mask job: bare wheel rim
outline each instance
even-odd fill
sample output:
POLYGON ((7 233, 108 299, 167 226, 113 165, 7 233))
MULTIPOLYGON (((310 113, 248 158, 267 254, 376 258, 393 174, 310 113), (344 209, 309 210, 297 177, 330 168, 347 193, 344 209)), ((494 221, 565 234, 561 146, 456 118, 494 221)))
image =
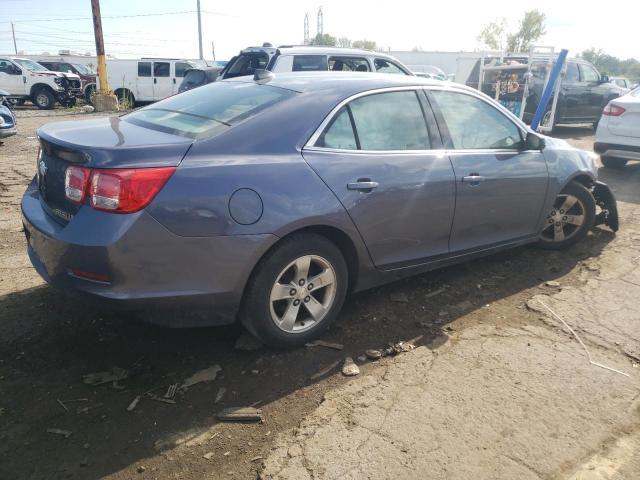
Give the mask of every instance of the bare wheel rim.
POLYGON ((36 101, 38 105, 42 106, 46 106, 48 103, 48 97, 44 94, 41 93, 36 96, 36 101))
POLYGON ((586 210, 582 201, 573 195, 565 194, 560 194, 555 200, 554 207, 547 216, 545 226, 541 235, 543 239, 553 242, 561 242, 569 239, 576 235, 585 221, 586 210))
POLYGON ((335 300, 337 285, 337 278, 334 268, 325 258, 315 255, 306 255, 296 259, 287 265, 279 274, 271 290, 269 303, 271 318, 277 327, 286 332, 296 334, 309 330, 323 320, 331 309, 335 300))

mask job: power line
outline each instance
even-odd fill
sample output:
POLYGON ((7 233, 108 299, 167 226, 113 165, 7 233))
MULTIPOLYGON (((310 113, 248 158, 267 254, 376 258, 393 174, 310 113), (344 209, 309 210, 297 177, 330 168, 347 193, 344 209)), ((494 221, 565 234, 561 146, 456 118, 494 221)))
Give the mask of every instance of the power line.
MULTIPOLYGON (((197 13, 197 10, 188 10, 186 11, 178 11, 166 12, 148 13, 124 15, 104 15, 103 18, 117 19, 118 18, 128 18, 151 17, 158 16, 177 15, 197 13)), ((92 17, 64 17, 42 18, 23 20, 15 20, 14 23, 28 23, 39 22, 62 21, 92 20, 92 17)), ((218 12, 207 11, 203 10, 200 12, 212 15, 231 17, 238 17, 235 15, 218 12)), ((0 21, 0 23, 11 23, 11 21, 0 21)))

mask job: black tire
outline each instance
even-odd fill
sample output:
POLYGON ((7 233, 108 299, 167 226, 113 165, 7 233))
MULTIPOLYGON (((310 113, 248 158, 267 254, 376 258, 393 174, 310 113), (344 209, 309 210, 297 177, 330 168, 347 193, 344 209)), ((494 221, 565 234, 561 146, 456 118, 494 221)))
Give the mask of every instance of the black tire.
MULTIPOLYGON (((270 250, 260 261, 254 270, 247 285, 240 310, 240 321, 251 333, 268 345, 277 348, 289 348, 301 346, 318 336, 340 312, 348 289, 348 269, 344 258, 337 246, 325 237, 311 233, 298 233, 284 239, 270 250), (309 329, 296 333, 288 332, 280 328, 272 318, 271 291, 284 269, 297 259, 308 255, 317 256, 327 261, 332 268, 336 279, 333 300, 330 304, 324 317, 309 329)), ((304 314, 308 312, 299 300, 300 310, 304 314)), ((317 292, 322 291, 322 286, 317 292)))
POLYGON ((114 93, 117 97, 119 102, 126 102, 131 109, 135 106, 135 98, 133 94, 127 89, 117 89, 114 93))
POLYGON ((65 107, 68 108, 70 108, 76 106, 77 102, 77 99, 75 98, 71 98, 66 100, 61 104, 65 107))
MULTIPOLYGON (((545 220, 545 224, 539 240, 539 245, 545 249, 560 250, 565 249, 584 239, 588 233, 593 227, 595 221, 596 203, 591 191, 578 182, 572 181, 561 191, 555 202, 552 212, 562 215, 567 215, 576 216, 579 212, 571 210, 578 207, 583 210, 582 215, 584 219, 581 225, 570 231, 570 234, 563 240, 557 240, 549 239, 549 229, 554 229, 554 223, 548 223, 549 216, 545 220), (569 211, 560 213, 560 208, 567 194, 577 198, 576 206, 571 207, 569 211)), ((574 225, 566 225, 569 227, 574 225)))
POLYGON ((52 92, 47 88, 42 88, 33 94, 32 101, 37 108, 43 110, 49 110, 53 108, 55 104, 55 98, 52 92))
POLYGON ((627 163, 628 160, 620 158, 601 156, 601 161, 604 166, 605 167, 615 169, 620 169, 624 167, 627 163))
POLYGON ((92 97, 96 89, 95 85, 90 85, 88 86, 87 86, 84 93, 84 98, 87 104, 93 104, 92 99, 92 97))

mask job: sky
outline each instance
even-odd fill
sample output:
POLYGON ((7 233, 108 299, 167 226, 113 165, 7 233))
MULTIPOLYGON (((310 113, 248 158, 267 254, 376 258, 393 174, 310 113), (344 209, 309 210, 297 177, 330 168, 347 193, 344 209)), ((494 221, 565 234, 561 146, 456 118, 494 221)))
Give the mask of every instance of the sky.
MULTIPOLYGON (((312 38, 317 30, 316 15, 320 5, 324 12, 323 31, 334 36, 373 40, 387 49, 398 51, 419 47, 426 51, 471 51, 481 48, 476 39, 483 25, 501 16, 507 20, 509 30, 515 30, 525 11, 536 8, 545 13, 547 34, 536 44, 568 49, 573 56, 588 48, 594 47, 621 58, 640 57, 640 43, 634 41, 640 10, 640 4, 630 0, 616 1, 609 14, 601 2, 548 0, 507 2, 500 0, 469 1, 465 0, 437 2, 358 0, 237 0, 229 1, 201 0, 204 57, 211 59, 213 41, 217 60, 227 60, 243 48, 269 42, 274 45, 303 43, 304 14, 309 13, 309 28, 312 38)), ((124 58, 150 57, 198 58, 196 0, 101 0, 106 52, 124 58)), ((61 49, 95 52, 91 18, 90 0, 0 0, 0 54, 14 53, 10 22, 14 22, 18 50, 29 54, 56 53, 61 49)))

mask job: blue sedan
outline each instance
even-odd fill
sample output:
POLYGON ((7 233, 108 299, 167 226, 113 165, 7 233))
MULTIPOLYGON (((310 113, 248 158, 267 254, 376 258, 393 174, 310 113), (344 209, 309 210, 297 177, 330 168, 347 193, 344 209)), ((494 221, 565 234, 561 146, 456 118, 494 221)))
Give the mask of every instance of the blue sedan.
POLYGON ((464 86, 414 77, 377 74, 278 74, 258 70, 255 75, 206 85, 119 117, 49 124, 38 131, 40 145, 36 175, 23 196, 22 209, 29 256, 36 270, 49 283, 67 291, 139 309, 145 318, 171 326, 191 326, 241 322, 268 345, 286 347, 305 344, 337 317, 348 292, 357 291, 461 261, 530 243, 556 249, 567 248, 583 238, 596 223, 618 230, 615 199, 606 185, 597 181, 593 157, 559 140, 539 136, 489 97, 464 86))
POLYGON ((8 100, 6 100, 9 94, 5 90, 0 90, 0 139, 1 139, 17 134, 17 124, 15 116, 12 111, 8 100))

